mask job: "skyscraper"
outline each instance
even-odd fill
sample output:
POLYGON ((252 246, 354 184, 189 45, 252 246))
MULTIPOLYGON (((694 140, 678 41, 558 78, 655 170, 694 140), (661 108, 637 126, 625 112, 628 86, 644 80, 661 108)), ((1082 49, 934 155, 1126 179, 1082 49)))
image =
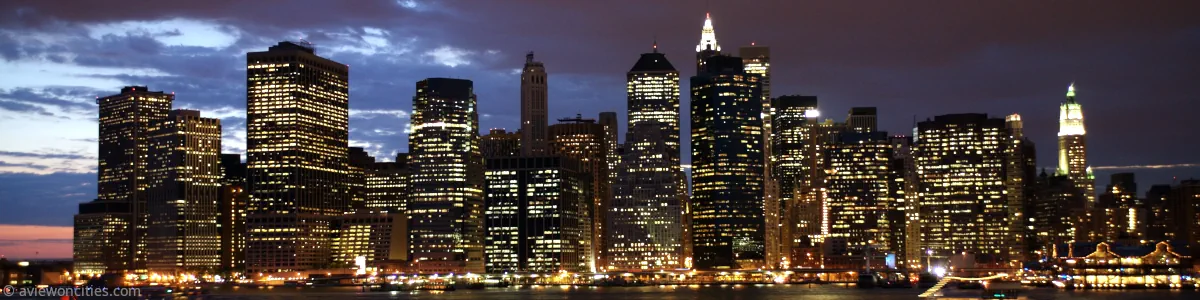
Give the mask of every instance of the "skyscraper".
POLYGON ((247 53, 247 138, 250 200, 247 219, 247 269, 264 273, 297 271, 321 268, 329 262, 333 218, 342 215, 349 207, 350 195, 346 187, 348 146, 348 66, 316 55, 313 47, 308 43, 281 42, 263 52, 247 53))
POLYGON ((849 130, 857 132, 873 132, 877 130, 877 109, 874 107, 852 107, 849 112, 846 120, 846 124, 849 130))
POLYGON ((154 123, 166 118, 175 96, 159 91, 150 91, 146 86, 127 86, 121 89, 121 93, 97 99, 99 110, 99 134, 98 197, 95 204, 81 204, 80 209, 84 219, 76 218, 77 225, 95 229, 119 226, 131 236, 127 238, 117 238, 114 233, 77 234, 76 243, 86 248, 74 251, 81 256, 75 259, 88 269, 104 266, 107 271, 121 266, 125 270, 144 271, 146 267, 146 241, 148 226, 148 214, 144 192, 148 185, 146 170, 148 165, 149 131, 154 123), (87 249, 88 245, 95 245, 99 249, 87 249), (91 236, 103 240, 88 240, 91 236), (83 253, 103 254, 95 256, 83 253), (119 208, 128 208, 124 212, 119 208), (119 254, 113 251, 127 252, 119 254), (129 243, 116 245, 112 243, 129 243))
POLYGON ((744 71, 741 58, 719 55, 708 58, 704 64, 705 70, 699 75, 691 78, 692 182, 693 190, 691 204, 693 214, 692 227, 696 268, 736 269, 765 267, 764 164, 762 132, 763 128, 760 77, 756 74, 748 74, 744 71))
POLYGON ((606 236, 607 270, 654 270, 684 268, 688 266, 688 258, 685 246, 685 231, 686 195, 679 193, 681 183, 677 173, 669 171, 679 165, 664 154, 671 149, 665 124, 652 121, 645 121, 631 127, 631 131, 627 132, 625 145, 613 186, 614 195, 612 204, 608 210, 606 236))
POLYGON ((975 254, 977 260, 994 262, 1007 261, 1008 250, 1010 246, 1007 201, 1005 197, 1005 140, 1008 136, 1004 119, 990 118, 985 114, 952 114, 938 116, 917 124, 916 154, 918 172, 922 194, 920 200, 920 217, 922 221, 922 246, 938 255, 956 254, 966 252, 975 254))
POLYGON ((1035 181, 1033 196, 1029 201, 1026 218, 1031 221, 1028 228, 1034 232, 1028 235, 1033 237, 1028 247, 1037 257, 1058 257, 1054 252, 1055 246, 1075 241, 1081 241, 1080 238, 1085 237, 1085 228, 1086 198, 1076 185, 1065 175, 1049 175, 1043 170, 1035 181))
POLYGON ((223 175, 218 203, 218 216, 217 225, 220 229, 221 251, 221 262, 218 270, 232 272, 244 270, 245 264, 246 223, 248 195, 246 188, 247 164, 241 161, 241 154, 221 154, 221 171, 223 175))
POLYGON ((1033 258, 1027 256, 1032 248, 1027 244, 1030 242, 1026 235, 1028 226, 1030 202, 1033 195, 1033 186, 1036 179, 1036 152, 1033 142, 1024 136, 1023 123, 1019 114, 1012 114, 1005 117, 1008 136, 1004 141, 1006 158, 1005 165, 1006 170, 1005 189, 1006 206, 1008 210, 1009 233, 1011 246, 1009 255, 1011 259, 1033 258))
POLYGON ((608 164, 610 186, 615 177, 617 165, 619 162, 619 155, 617 152, 617 148, 620 143, 618 139, 619 129, 618 121, 616 112, 601 112, 599 115, 599 122, 604 128, 606 136, 605 142, 608 156, 606 160, 608 164))
POLYGON ((149 132, 149 162, 146 172, 149 185, 146 192, 149 221, 147 241, 147 266, 149 271, 164 273, 207 270, 220 267, 221 249, 220 229, 218 224, 220 183, 223 177, 220 160, 221 130, 220 119, 202 118, 199 111, 189 110, 173 110, 166 119, 153 123, 149 132))
POLYGON ((782 223, 781 210, 779 197, 780 193, 777 178, 773 173, 772 162, 773 156, 773 146, 771 141, 773 112, 770 90, 770 56, 769 47, 756 45, 752 42, 750 46, 739 47, 739 55, 742 59, 745 72, 749 74, 757 74, 761 77, 762 94, 763 146, 765 168, 764 169, 764 212, 766 216, 766 233, 767 261, 771 267, 778 267, 788 255, 781 240, 782 223))
POLYGON ((484 206, 483 191, 484 179, 483 160, 479 147, 477 104, 472 82, 466 79, 430 78, 417 82, 411 120, 412 132, 409 137, 410 161, 411 172, 407 213, 411 221, 410 231, 411 257, 420 273, 483 273, 483 220, 484 206))
MULTIPOLYGON (((559 123, 549 126, 549 151, 550 155, 573 158, 582 164, 583 172, 589 173, 593 181, 589 186, 593 189, 588 194, 592 196, 591 201, 585 205, 590 211, 589 216, 592 221, 590 230, 592 241, 590 245, 594 246, 589 257, 594 258, 602 255, 604 242, 605 213, 610 205, 611 195, 611 189, 607 159, 608 155, 608 136, 605 126, 597 123, 592 119, 584 119, 581 115, 574 118, 568 118, 558 119, 559 123)), ((589 262, 589 268, 596 265, 596 262, 589 262)))
POLYGON ((502 128, 492 128, 488 134, 481 137, 481 150, 483 157, 488 159, 493 158, 500 158, 521 156, 522 151, 521 140, 521 135, 517 133, 511 133, 506 131, 502 128))
POLYGON ((546 273, 563 271, 572 272, 589 272, 593 270, 593 254, 591 226, 592 176, 584 162, 570 157, 517 157, 488 159, 487 164, 485 193, 486 197, 486 269, 488 273, 518 272, 546 273))
POLYGON ((613 182, 614 197, 607 216, 608 227, 606 237, 608 256, 606 268, 610 270, 676 268, 685 266, 689 256, 687 244, 687 199, 685 178, 680 164, 679 105, 679 74, 663 54, 659 53, 656 44, 652 53, 643 53, 627 74, 627 129, 626 140, 613 182))
POLYGON ((1094 217, 1092 224, 1097 238, 1101 241, 1112 242, 1120 240, 1144 239, 1145 227, 1145 220, 1140 217, 1144 210, 1144 206, 1137 195, 1137 185, 1134 173, 1116 173, 1111 175, 1110 183, 1094 205, 1091 215, 1094 217))
POLYGON ((371 167, 366 173, 364 206, 366 211, 378 213, 405 213, 408 194, 408 185, 411 172, 408 167, 406 153, 399 153, 395 162, 374 162, 371 167))
POLYGON ((817 115, 817 98, 813 96, 802 96, 788 95, 772 99, 772 118, 773 123, 771 139, 772 157, 769 161, 776 184, 779 188, 779 212, 780 219, 779 242, 780 251, 790 259, 792 244, 799 242, 799 235, 793 236, 802 224, 797 211, 802 189, 808 188, 803 183, 808 177, 809 155, 805 152, 810 132, 809 127, 817 115))
POLYGON ((526 156, 543 155, 546 150, 548 118, 548 99, 547 74, 542 62, 535 61, 533 52, 529 52, 526 56, 526 62, 522 70, 521 83, 521 155, 526 156))
POLYGON ((696 58, 697 74, 704 72, 705 68, 704 66, 708 58, 717 55, 719 55, 721 50, 716 38, 714 29, 711 18, 709 13, 706 13, 706 16, 702 30, 700 41, 696 48, 696 58))
POLYGON ((899 249, 891 235, 903 234, 903 229, 892 227, 895 220, 890 220, 889 212, 899 208, 891 193, 900 182, 896 182, 893 173, 894 150, 885 132, 859 132, 851 131, 838 134, 827 150, 825 168, 828 172, 826 206, 828 211, 829 227, 828 238, 840 238, 846 241, 848 250, 853 254, 860 256, 865 254, 876 255, 899 249))
POLYGON ((1094 176, 1090 167, 1087 162, 1086 139, 1086 133, 1083 116, 1082 106, 1077 101, 1073 82, 1069 87, 1066 96, 1066 100, 1060 105, 1058 143, 1058 166, 1056 174, 1068 176, 1084 192, 1090 206, 1095 204, 1094 176))

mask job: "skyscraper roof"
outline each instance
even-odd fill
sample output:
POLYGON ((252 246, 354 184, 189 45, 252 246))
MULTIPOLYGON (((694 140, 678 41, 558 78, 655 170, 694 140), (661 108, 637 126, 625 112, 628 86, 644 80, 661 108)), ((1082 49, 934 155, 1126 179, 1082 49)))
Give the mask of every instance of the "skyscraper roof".
POLYGON ((668 61, 664 54, 655 52, 653 53, 647 53, 641 54, 641 56, 634 66, 631 68, 630 72, 662 71, 676 71, 672 64, 668 61))

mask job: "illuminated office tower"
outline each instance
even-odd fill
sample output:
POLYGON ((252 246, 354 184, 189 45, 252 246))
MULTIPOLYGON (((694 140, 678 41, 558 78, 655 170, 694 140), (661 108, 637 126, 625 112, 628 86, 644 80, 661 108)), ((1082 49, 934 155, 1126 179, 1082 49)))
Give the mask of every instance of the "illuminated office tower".
POLYGON ((668 141, 667 124, 646 121, 630 127, 620 162, 613 186, 614 194, 613 202, 608 211, 606 237, 607 271, 628 270, 655 270, 685 268, 689 266, 685 242, 684 222, 686 209, 686 195, 679 193, 681 182, 675 173, 670 171, 677 163, 664 154, 672 148, 668 141))
POLYGON ((1093 218, 1092 224, 1095 231, 1095 238, 1099 241, 1112 242, 1122 240, 1132 240, 1144 239, 1145 227, 1145 220, 1141 218, 1141 213, 1145 211, 1141 200, 1137 196, 1137 186, 1134 173, 1116 173, 1111 175, 1111 180, 1104 193, 1097 200, 1091 214, 1093 218))
POLYGON ((144 191, 147 187, 148 141, 149 131, 153 123, 166 118, 175 96, 159 91, 150 91, 146 86, 125 86, 119 94, 96 99, 99 109, 99 135, 98 194, 94 204, 81 204, 82 225, 91 229, 122 227, 121 231, 127 231, 129 238, 117 238, 114 233, 104 233, 76 235, 76 243, 82 245, 85 249, 76 249, 75 253, 87 252, 95 254, 104 253, 99 256, 84 254, 74 260, 91 269, 102 266, 111 271, 144 271, 146 267, 146 243, 148 215, 144 191), (98 247, 89 249, 86 245, 94 245, 98 247), (103 240, 87 240, 98 237, 103 240), (119 270, 113 269, 119 266, 124 269, 119 270), (118 259, 128 260, 119 263, 118 259), (113 251, 127 252, 119 254, 113 251), (129 243, 117 245, 112 243, 129 243), (126 207, 127 211, 119 210, 126 207))
POLYGON ((721 50, 716 38, 715 32, 710 15, 707 12, 703 27, 700 41, 696 48, 696 58, 697 74, 703 73, 705 69, 705 65, 708 58, 714 56, 721 54, 721 50))
POLYGON ((237 272, 245 269, 245 250, 247 203, 249 198, 246 188, 247 164, 241 161, 241 154, 221 154, 221 171, 223 176, 219 193, 217 225, 219 229, 221 254, 219 271, 230 272, 237 272))
POLYGON ((900 228, 895 228, 888 212, 898 207, 891 196, 897 184, 893 175, 893 149, 886 132, 862 132, 848 131, 835 136, 826 151, 825 168, 828 174, 826 202, 829 226, 828 238, 845 239, 848 251, 854 255, 875 255, 897 250, 891 243, 895 242, 891 236, 905 232, 900 228))
POLYGON ((406 153, 398 153, 394 162, 374 162, 366 172, 364 205, 367 212, 380 213, 402 213, 406 211, 406 203, 410 173, 408 166, 406 153))
POLYGON ((799 235, 793 236, 801 226, 807 228, 813 224, 803 224, 796 213, 799 196, 806 187, 802 184, 808 177, 808 166, 806 162, 809 158, 805 151, 809 133, 809 127, 819 114, 817 110, 817 96, 808 96, 787 95, 772 99, 773 114, 771 118, 773 122, 771 141, 773 152, 769 162, 779 190, 779 211, 781 228, 779 232, 780 251, 790 255, 793 244, 798 243, 799 235))
POLYGON ((925 263, 922 259, 919 209, 918 192, 919 184, 916 169, 916 161, 913 155, 913 136, 901 135, 889 137, 891 143, 893 156, 892 167, 893 185, 889 187, 892 191, 893 205, 896 206, 888 211, 893 215, 889 218, 892 228, 897 228, 895 232, 899 233, 902 229, 902 234, 893 234, 892 237, 894 247, 893 252, 897 253, 897 266, 903 266, 912 269, 919 269, 925 263))
POLYGON ((1094 176, 1087 161, 1086 140, 1086 133, 1083 116, 1082 106, 1077 101, 1073 82, 1069 87, 1066 96, 1066 100, 1060 105, 1058 143, 1058 165, 1056 174, 1068 176, 1084 192, 1089 207, 1095 204, 1095 197, 1094 176))
MULTIPOLYGON (((1033 237, 1028 247, 1037 258, 1052 257, 1058 257, 1062 254, 1055 254, 1055 245, 1061 245, 1077 241, 1084 241, 1080 238, 1086 238, 1085 228, 1086 198, 1076 185, 1066 175, 1049 175, 1043 170, 1034 183, 1034 192, 1029 201, 1027 219, 1031 220, 1028 228, 1033 231, 1030 235, 1033 237)), ((1066 249, 1060 250, 1065 253, 1066 249)))
POLYGON ((780 191, 777 178, 773 173, 772 162, 773 156, 773 146, 771 140, 773 116, 770 89, 770 54, 769 47, 752 44, 739 48, 739 55, 742 59, 745 72, 749 74, 758 74, 761 79, 762 92, 763 148, 765 165, 764 172, 764 212, 766 216, 766 258, 770 267, 775 268, 782 267, 788 255, 784 245, 781 241, 782 237, 781 233, 783 225, 781 222, 780 191))
POLYGON ((129 203, 121 201, 101 201, 96 200, 79 204, 79 212, 74 216, 73 243, 73 272, 81 276, 91 276, 128 270, 132 262, 131 240, 133 231, 131 227, 133 217, 129 203))
POLYGON ((521 136, 521 155, 526 156, 543 155, 546 151, 547 142, 548 108, 548 99, 547 74, 542 62, 535 61, 533 52, 529 52, 526 56, 526 62, 522 70, 521 81, 521 126, 519 132, 521 136))
MULTIPOLYGON (((595 258, 603 255, 604 235, 605 220, 604 215, 610 204, 611 194, 608 161, 608 136, 605 126, 597 123, 592 119, 585 119, 580 115, 574 118, 568 118, 558 119, 559 123, 549 126, 549 154, 556 156, 568 157, 580 161, 585 171, 591 175, 593 182, 589 185, 593 190, 589 193, 593 199, 587 205, 590 211, 592 241, 590 245, 595 247, 589 257, 595 258)), ((590 262, 589 267, 598 265, 602 266, 603 262, 590 262)))
POLYGON ((521 134, 508 132, 501 128, 492 128, 487 135, 481 136, 480 141, 480 146, 483 157, 488 159, 495 158, 516 157, 521 156, 521 134))
POLYGON ((873 107, 852 107, 849 112, 846 121, 846 125, 850 131, 861 132, 873 132, 877 130, 877 108, 873 107))
MULTIPOLYGON (((655 174, 642 174, 632 175, 641 178, 658 178, 662 176, 672 176, 677 183, 669 185, 677 190, 669 193, 681 197, 683 237, 684 241, 684 257, 690 257, 691 246, 689 228, 690 215, 688 210, 687 187, 687 179, 680 163, 679 73, 666 58, 664 54, 659 53, 655 44, 652 53, 643 53, 627 74, 627 132, 633 132, 638 125, 653 123, 652 127, 662 131, 660 136, 665 147, 658 153, 649 153, 645 151, 658 151, 656 147, 644 146, 640 149, 625 148, 640 157, 644 156, 667 160, 666 171, 653 168, 637 168, 638 172, 667 172, 672 174, 667 175, 655 174)), ((659 200, 639 199, 639 201, 667 201, 659 200)), ((630 141, 627 135, 626 142, 630 141)))
POLYGON ((591 221, 592 177, 585 162, 567 157, 519 157, 515 158, 487 159, 485 193, 486 206, 485 221, 486 272, 494 274, 508 272, 556 273, 561 271, 572 272, 589 272, 593 270, 591 221))
POLYGON ((760 76, 744 72, 741 58, 719 55, 708 58, 704 65, 704 72, 691 78, 692 184, 693 191, 691 201, 694 263, 698 269, 756 269, 765 267, 764 162, 762 131, 762 112, 760 76))
POLYGON ((251 195, 248 207, 246 256, 248 271, 265 273, 290 272, 323 268, 329 262, 333 219, 349 210, 350 195, 346 187, 348 156, 348 66, 316 55, 311 44, 284 41, 262 52, 247 53, 247 135, 248 189, 251 195))
POLYGON ((916 155, 919 178, 922 193, 920 199, 920 217, 922 221, 922 247, 932 250, 937 255, 959 254, 964 252, 975 254, 978 261, 1006 262, 1010 243, 1007 202, 1005 195, 1005 140, 1009 137, 1004 119, 990 118, 985 114, 953 114, 939 116, 917 123, 916 155))
POLYGON ((483 189, 484 179, 483 160, 479 147, 477 104, 472 82, 466 79, 430 78, 418 82, 413 103, 411 133, 409 137, 409 163, 411 170, 407 213, 411 221, 410 232, 410 255, 420 273, 483 273, 483 222, 484 204, 483 189))
POLYGON ((1032 258, 1030 250, 1034 250, 1030 244, 1028 217, 1034 182, 1036 178, 1036 152, 1033 142, 1023 135, 1023 122, 1019 114, 1012 114, 1005 117, 1008 136, 1004 141, 1006 158, 1005 165, 1005 194, 1009 228, 1010 250, 1009 257, 1014 260, 1032 258))
POLYGON ((148 165, 145 172, 148 185, 146 192, 149 225, 147 239, 147 267, 149 271, 169 274, 182 271, 200 271, 219 267, 221 248, 218 221, 218 203, 222 177, 220 158, 221 125, 219 120, 214 118, 202 118, 199 111, 189 110, 172 110, 167 118, 151 124, 148 138, 148 165))

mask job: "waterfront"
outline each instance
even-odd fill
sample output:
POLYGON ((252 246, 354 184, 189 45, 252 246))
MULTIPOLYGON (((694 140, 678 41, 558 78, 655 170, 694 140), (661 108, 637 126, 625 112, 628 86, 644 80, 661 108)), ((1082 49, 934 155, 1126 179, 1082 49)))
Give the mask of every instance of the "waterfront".
MULTIPOLYGON (((450 300, 483 299, 495 300, 518 299, 613 299, 627 300, 646 299, 662 300, 685 299, 813 299, 866 300, 917 299, 921 289, 859 289, 851 285, 794 285, 774 285, 676 286, 620 287, 590 287, 534 286, 439 292, 420 291, 414 292, 361 292, 356 287, 311 288, 237 289, 218 289, 201 299, 260 300, 307 299, 438 299, 450 300)), ((1154 299, 1158 300, 1173 299, 1195 299, 1200 297, 1200 291, 1190 290, 1102 290, 1070 291, 1045 288, 1036 290, 1037 299, 1059 299, 1064 300, 1087 299, 1154 299)))

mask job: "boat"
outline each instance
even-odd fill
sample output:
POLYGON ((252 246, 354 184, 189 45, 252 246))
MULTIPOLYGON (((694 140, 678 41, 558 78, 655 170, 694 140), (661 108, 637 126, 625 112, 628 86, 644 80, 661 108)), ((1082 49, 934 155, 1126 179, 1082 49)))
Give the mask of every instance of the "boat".
POLYGON ((857 288, 873 288, 879 285, 882 281, 877 273, 871 272, 863 272, 858 275, 857 284, 857 288))

